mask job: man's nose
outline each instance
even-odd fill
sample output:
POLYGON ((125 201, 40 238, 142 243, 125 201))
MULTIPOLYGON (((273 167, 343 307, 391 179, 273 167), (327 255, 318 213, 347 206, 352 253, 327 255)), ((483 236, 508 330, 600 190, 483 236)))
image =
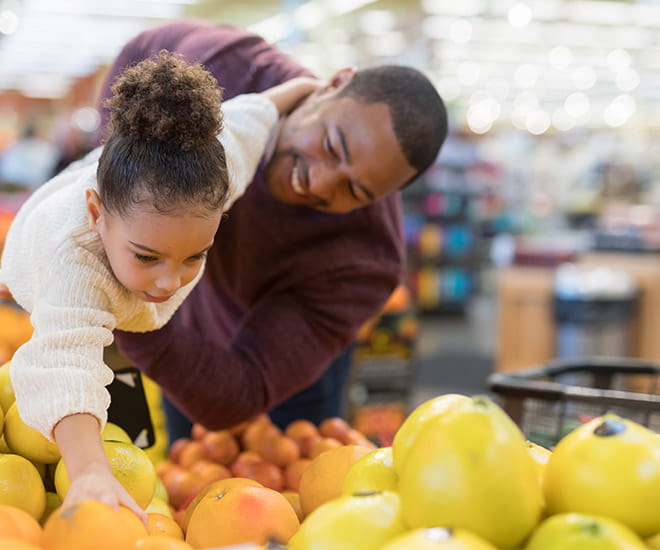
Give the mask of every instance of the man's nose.
POLYGON ((341 180, 341 175, 335 167, 330 167, 322 163, 318 163, 310 167, 309 174, 309 193, 321 199, 328 204, 333 200, 340 180, 341 180))

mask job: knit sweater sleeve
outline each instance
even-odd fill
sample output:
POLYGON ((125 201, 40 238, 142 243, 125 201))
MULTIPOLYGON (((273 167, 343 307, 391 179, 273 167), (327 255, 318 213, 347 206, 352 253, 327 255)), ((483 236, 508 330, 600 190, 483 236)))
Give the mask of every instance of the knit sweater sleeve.
POLYGON ((111 312, 110 301, 121 300, 120 296, 113 296, 116 287, 108 276, 104 265, 92 255, 84 254, 78 258, 62 253, 40 283, 31 317, 34 330, 32 338, 17 350, 11 362, 10 373, 19 413, 26 424, 36 429, 46 437, 53 441, 53 430, 58 421, 67 416, 78 413, 87 413, 97 417, 100 427, 106 423, 110 397, 106 387, 113 379, 113 372, 103 361, 103 348, 112 342, 116 321, 111 312))
POLYGON ((236 199, 242 195, 253 178, 271 133, 276 124, 278 117, 277 109, 271 100, 260 94, 253 93, 240 95, 223 103, 222 108, 224 115, 224 126, 219 138, 224 147, 230 180, 230 193, 224 208, 228 210, 236 199))

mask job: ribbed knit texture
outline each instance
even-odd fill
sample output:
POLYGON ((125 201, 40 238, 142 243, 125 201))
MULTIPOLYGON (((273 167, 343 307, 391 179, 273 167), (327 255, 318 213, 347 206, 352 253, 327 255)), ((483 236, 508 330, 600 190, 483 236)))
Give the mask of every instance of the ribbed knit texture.
MULTIPOLYGON (((113 372, 103 363, 103 348, 112 342, 115 327, 130 332, 155 331, 167 322, 201 277, 202 269, 194 281, 179 289, 166 303, 145 303, 122 286, 113 275, 98 234, 89 229, 85 200, 85 189, 97 189, 96 174, 99 150, 95 150, 84 159, 40 187, 21 207, 8 233, 0 266, 0 282, 6 284, 19 305, 30 312, 34 331, 32 338, 17 351, 12 360, 10 372, 20 415, 25 422, 52 440, 52 431, 58 420, 75 413, 87 413, 95 416, 103 427, 106 421, 110 397, 105 387, 113 380, 113 372)), ((224 129, 219 137, 225 149, 230 178, 230 197, 227 208, 245 191, 253 176, 269 135, 277 120, 277 110, 271 101, 258 94, 242 95, 223 104, 224 129)))

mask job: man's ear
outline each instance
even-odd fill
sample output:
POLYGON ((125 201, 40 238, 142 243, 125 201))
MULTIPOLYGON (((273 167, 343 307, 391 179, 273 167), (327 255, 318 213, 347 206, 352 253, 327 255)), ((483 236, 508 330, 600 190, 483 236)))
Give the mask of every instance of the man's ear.
POLYGON ((339 91, 349 83, 354 77, 358 70, 354 67, 347 67, 341 69, 334 74, 328 81, 328 82, 322 91, 339 91))
POLYGON ((94 189, 88 188, 85 193, 86 204, 88 221, 90 229, 97 231, 103 212, 102 204, 98 192, 94 189))

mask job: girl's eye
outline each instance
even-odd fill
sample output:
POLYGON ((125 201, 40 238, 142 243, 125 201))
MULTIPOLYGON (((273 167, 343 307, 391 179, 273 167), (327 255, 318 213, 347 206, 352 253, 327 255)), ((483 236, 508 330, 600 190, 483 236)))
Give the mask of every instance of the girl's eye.
POLYGON ((138 253, 134 253, 136 259, 141 262, 146 263, 152 262, 156 260, 156 258, 152 256, 143 255, 138 253))
POLYGON ((194 262, 201 261, 205 259, 207 257, 207 253, 206 252, 190 257, 190 260, 194 262))

